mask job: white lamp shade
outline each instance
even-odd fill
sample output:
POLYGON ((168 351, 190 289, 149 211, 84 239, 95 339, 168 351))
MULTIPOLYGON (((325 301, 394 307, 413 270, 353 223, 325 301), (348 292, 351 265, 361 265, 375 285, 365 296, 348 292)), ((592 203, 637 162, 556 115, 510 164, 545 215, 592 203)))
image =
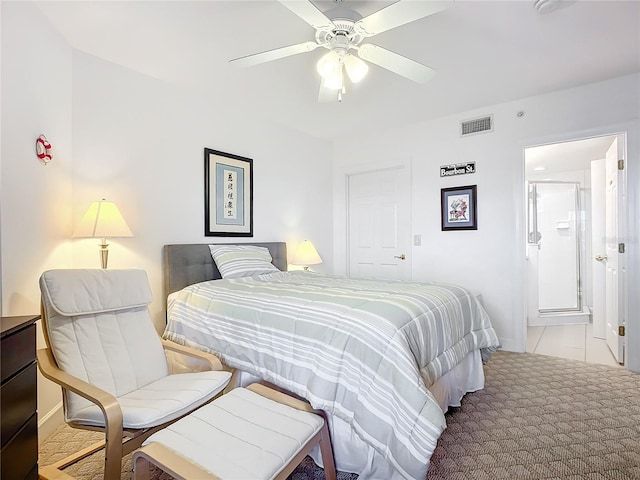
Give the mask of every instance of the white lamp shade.
POLYGON ((340 65, 340 70, 337 70, 334 75, 324 77, 323 82, 324 86, 329 89, 334 90, 339 90, 343 88, 343 82, 342 65, 340 65))
POLYGON ((340 64, 338 52, 334 51, 330 51, 321 57, 316 66, 318 73, 324 78, 331 77, 336 74, 340 64))
POLYGON ((351 54, 347 54, 344 58, 344 64, 348 75, 350 79, 353 83, 358 83, 367 75, 368 71, 368 66, 364 61, 357 57, 351 54))
POLYGON ((92 203, 74 230, 73 237, 96 237, 100 238, 111 237, 132 237, 133 235, 130 229, 122 216, 115 203, 103 200, 92 203))
POLYGON ((322 260, 317 251, 315 247, 311 241, 305 240, 298 246, 296 250, 291 263, 295 265, 300 265, 305 266, 314 265, 322 263, 322 260))
POLYGON ((322 83, 324 87, 333 90, 340 90, 343 86, 343 65, 341 57, 334 49, 320 58, 317 64, 317 71, 322 77, 322 83))

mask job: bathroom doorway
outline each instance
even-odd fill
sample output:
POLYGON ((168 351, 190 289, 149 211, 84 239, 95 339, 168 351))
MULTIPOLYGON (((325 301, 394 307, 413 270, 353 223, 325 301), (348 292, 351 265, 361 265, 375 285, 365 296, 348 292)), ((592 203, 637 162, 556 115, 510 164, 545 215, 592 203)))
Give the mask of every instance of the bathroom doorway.
POLYGON ((608 135, 525 148, 525 165, 527 228, 527 350, 550 355, 609 364, 622 363, 623 355, 613 355, 606 341, 608 327, 605 278, 607 270, 604 237, 607 214, 604 202, 606 186, 605 159, 613 144, 624 143, 624 135, 608 135), (595 356, 601 360, 589 358, 595 356))

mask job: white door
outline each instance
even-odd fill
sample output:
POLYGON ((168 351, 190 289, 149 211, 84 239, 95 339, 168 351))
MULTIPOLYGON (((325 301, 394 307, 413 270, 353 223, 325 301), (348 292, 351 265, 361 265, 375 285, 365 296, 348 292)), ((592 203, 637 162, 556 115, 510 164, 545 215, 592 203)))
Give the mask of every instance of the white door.
POLYGON ((619 363, 624 363, 624 338, 620 333, 620 327, 624 326, 622 302, 623 298, 624 266, 624 257, 621 251, 622 226, 619 221, 618 212, 619 205, 624 205, 624 197, 622 175, 622 171, 619 167, 619 142, 616 138, 607 152, 605 160, 606 170, 606 223, 605 232, 606 254, 606 341, 614 356, 619 363))
POLYGON ((606 174, 605 159, 591 162, 591 248, 593 254, 591 259, 592 275, 592 313, 593 337, 601 339, 606 339, 606 277, 607 267, 605 254, 606 250, 606 174))
POLYGON ((368 277, 407 280, 411 280, 410 247, 411 224, 410 219, 410 185, 408 169, 404 166, 388 169, 349 175, 348 180, 348 232, 349 276, 354 277, 368 277))

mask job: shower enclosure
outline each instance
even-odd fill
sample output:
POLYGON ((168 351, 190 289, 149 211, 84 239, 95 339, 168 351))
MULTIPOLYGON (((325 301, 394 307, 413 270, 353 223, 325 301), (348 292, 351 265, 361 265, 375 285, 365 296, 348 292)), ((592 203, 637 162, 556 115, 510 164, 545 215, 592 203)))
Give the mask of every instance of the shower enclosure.
POLYGON ((583 309, 583 298, 581 278, 581 236, 582 224, 580 202, 580 184, 572 182, 548 181, 528 182, 528 231, 529 287, 529 325, 548 325, 564 323, 587 323, 589 319, 588 309, 583 309))

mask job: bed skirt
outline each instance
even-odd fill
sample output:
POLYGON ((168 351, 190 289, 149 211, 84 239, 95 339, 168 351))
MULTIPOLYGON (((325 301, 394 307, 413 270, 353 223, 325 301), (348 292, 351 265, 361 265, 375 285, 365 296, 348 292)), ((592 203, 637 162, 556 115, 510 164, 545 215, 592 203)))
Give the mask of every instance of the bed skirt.
MULTIPOLYGON (((382 455, 359 438, 345 421, 333 416, 329 416, 329 424, 335 459, 336 467, 339 471, 359 474, 359 480, 392 480, 401 479, 395 468, 387 462, 382 455)), ((429 389, 439 404, 443 412, 447 412, 450 407, 459 407, 462 399, 465 394, 483 389, 485 380, 483 366, 480 351, 476 350, 468 354, 463 361, 436 381, 429 389)), ((235 386, 245 386, 260 379, 246 372, 242 372, 236 376, 237 381, 235 386)), ((322 466, 320 451, 317 447, 311 451, 310 455, 317 465, 322 466)))

